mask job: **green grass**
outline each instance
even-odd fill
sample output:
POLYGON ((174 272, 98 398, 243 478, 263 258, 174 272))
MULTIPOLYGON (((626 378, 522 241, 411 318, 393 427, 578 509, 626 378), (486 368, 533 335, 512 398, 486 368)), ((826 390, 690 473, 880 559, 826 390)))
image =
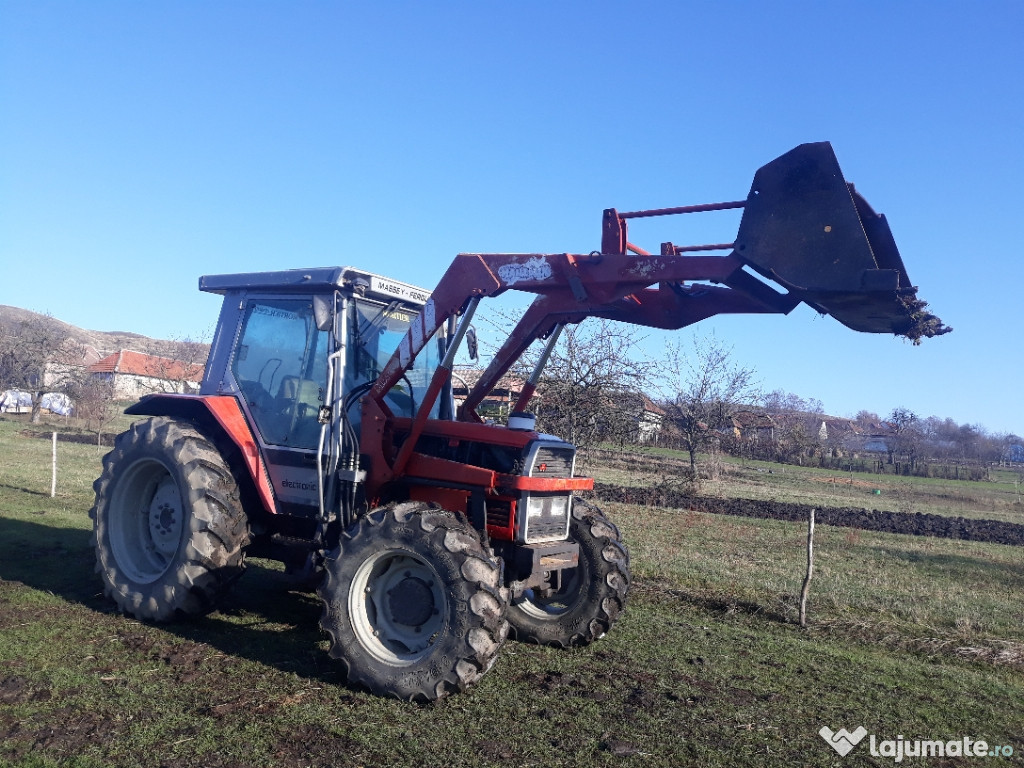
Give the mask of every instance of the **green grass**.
MULTIPOLYGON (((841 759, 816 735, 820 727, 864 727, 880 739, 977 737, 1024 752, 1024 549, 819 527, 808 629, 793 623, 803 570, 805 533, 802 525, 608 504, 630 547, 636 580, 628 609, 610 635, 589 648, 565 651, 508 643, 493 670, 472 691, 429 706, 408 705, 349 688, 326 654, 315 596, 292 591, 277 566, 255 559, 221 611, 200 620, 154 627, 112 613, 93 570, 88 511, 101 454, 92 446, 60 443, 58 497, 49 498, 49 441, 19 436, 22 423, 0 420, 0 766, 112 766, 238 768, 242 766, 621 766, 851 766, 877 764, 863 744, 841 759)), ((960 765, 959 761, 906 760, 907 765, 960 765)), ((987 760, 992 766, 1020 763, 1017 758, 987 760)), ((799 481, 787 476, 787 488, 798 494, 799 481)))
MULTIPOLYGON (((1024 548, 983 543, 877 533, 818 525, 815 536, 815 572, 812 582, 811 617, 816 628, 845 628, 861 639, 926 648, 940 640, 945 653, 982 653, 985 648, 1024 661, 1024 548)), ((784 621, 795 621, 806 560, 806 526, 802 524, 718 516, 693 512, 610 504, 604 507, 618 521, 634 554, 634 572, 646 588, 684 594, 702 604, 758 614, 784 621)))

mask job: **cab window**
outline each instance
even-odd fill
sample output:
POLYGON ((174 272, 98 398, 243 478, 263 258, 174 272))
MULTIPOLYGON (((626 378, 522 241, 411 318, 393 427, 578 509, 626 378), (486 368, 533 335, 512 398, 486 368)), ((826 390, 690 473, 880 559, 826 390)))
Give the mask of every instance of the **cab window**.
POLYGON ((254 299, 247 303, 241 332, 232 363, 232 372, 264 441, 270 444, 312 449, 317 447, 320 433, 318 413, 325 400, 327 361, 330 337, 328 332, 316 329, 311 298, 297 299, 254 299))

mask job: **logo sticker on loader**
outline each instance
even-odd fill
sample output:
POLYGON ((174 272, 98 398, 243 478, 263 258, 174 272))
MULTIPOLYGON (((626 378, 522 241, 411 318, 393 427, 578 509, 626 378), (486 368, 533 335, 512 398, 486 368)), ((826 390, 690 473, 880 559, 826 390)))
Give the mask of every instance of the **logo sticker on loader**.
POLYGON ((552 269, 546 259, 541 256, 537 256, 523 263, 509 263, 498 268, 498 276, 506 286, 511 286, 523 281, 543 281, 552 277, 552 269))

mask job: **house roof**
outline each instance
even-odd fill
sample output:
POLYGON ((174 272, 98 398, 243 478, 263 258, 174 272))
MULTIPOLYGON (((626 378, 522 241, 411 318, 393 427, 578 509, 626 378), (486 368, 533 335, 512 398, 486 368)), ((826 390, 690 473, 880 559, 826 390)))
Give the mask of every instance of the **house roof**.
POLYGON ((768 413, 749 411, 740 411, 735 414, 733 418, 734 425, 740 428, 747 429, 759 428, 764 429, 775 427, 776 423, 768 413))
POLYGON ((128 350, 122 350, 97 361, 86 369, 91 373, 116 373, 142 376, 160 379, 197 382, 202 379, 204 367, 168 358, 154 356, 128 350))
POLYGON ((644 411, 650 413, 661 416, 665 416, 666 414, 665 410, 663 409, 646 395, 642 393, 639 394, 644 411))
MULTIPOLYGON (((483 375, 485 370, 479 369, 457 368, 453 372, 453 386, 456 393, 466 393, 468 388, 473 388, 483 375)), ((510 373, 506 373, 497 383, 492 392, 507 392, 513 394, 517 394, 521 392, 526 382, 521 378, 510 373)))

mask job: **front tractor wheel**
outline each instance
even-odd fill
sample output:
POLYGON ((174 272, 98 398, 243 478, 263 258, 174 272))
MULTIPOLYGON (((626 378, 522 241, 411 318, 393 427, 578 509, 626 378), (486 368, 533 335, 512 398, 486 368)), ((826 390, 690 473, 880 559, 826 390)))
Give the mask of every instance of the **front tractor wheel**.
POLYGON ((474 528, 451 513, 419 502, 406 502, 375 509, 345 532, 338 547, 326 559, 326 578, 318 589, 324 605, 321 626, 330 638, 330 656, 343 662, 350 681, 379 694, 415 701, 430 701, 467 688, 491 667, 508 632, 499 562, 488 554, 474 528))
POLYGON ((569 531, 571 539, 579 545, 579 566, 554 574, 555 585, 546 590, 528 589, 510 603, 507 614, 513 639, 559 647, 572 647, 586 645, 604 636, 618 618, 625 606, 630 583, 629 554, 621 542, 618 529, 598 508, 578 499, 574 499, 569 531))
POLYGON ((96 499, 91 511, 98 568, 107 594, 122 611, 142 620, 165 621, 181 616, 202 615, 210 611, 244 570, 244 548, 250 539, 235 480, 217 448, 190 423, 161 417, 137 421, 117 438, 113 450, 104 457, 102 474, 94 484, 96 499))

